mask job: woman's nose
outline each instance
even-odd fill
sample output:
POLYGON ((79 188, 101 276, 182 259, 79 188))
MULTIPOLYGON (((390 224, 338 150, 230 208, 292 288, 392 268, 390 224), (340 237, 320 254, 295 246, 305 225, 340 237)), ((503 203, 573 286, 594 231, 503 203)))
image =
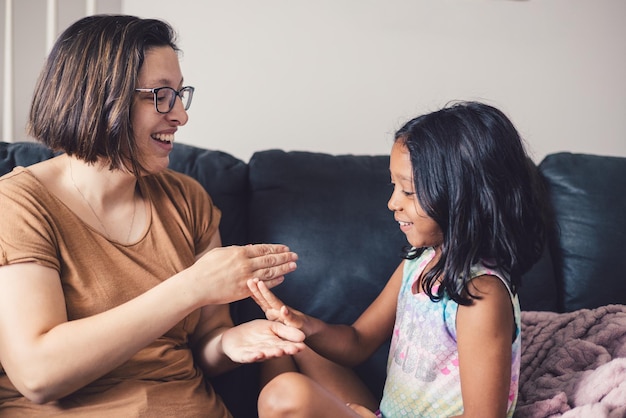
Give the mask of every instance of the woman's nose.
POLYGON ((172 121, 177 122, 180 127, 186 124, 188 120, 188 114, 184 107, 182 100, 178 97, 176 97, 174 105, 170 111, 165 115, 172 121))

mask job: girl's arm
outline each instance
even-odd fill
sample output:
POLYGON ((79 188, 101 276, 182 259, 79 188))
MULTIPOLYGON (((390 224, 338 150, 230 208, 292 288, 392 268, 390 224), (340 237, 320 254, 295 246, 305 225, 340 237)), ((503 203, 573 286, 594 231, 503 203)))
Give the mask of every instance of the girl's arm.
POLYGON ((294 270, 296 255, 288 251, 286 247, 262 244, 256 246, 215 248, 204 255, 193 265, 132 300, 100 314, 78 320, 68 321, 60 278, 56 270, 33 263, 20 263, 0 267, 0 358, 4 369, 17 389, 26 397, 38 403, 44 403, 68 395, 124 363, 138 351, 172 328, 175 324, 194 310, 209 304, 226 303, 249 295, 245 280, 251 277, 271 278, 270 287, 282 281, 283 275, 294 270))
POLYGON ((463 417, 499 418, 506 417, 509 391, 511 380, 512 344, 515 326, 513 310, 509 293, 501 280, 493 276, 480 276, 471 281, 471 293, 482 296, 482 299, 475 299, 472 305, 466 306, 460 305, 457 314, 457 332, 461 386, 464 410, 463 417))
POLYGON ((264 311, 268 319, 275 320, 302 330, 306 336, 307 345, 326 358, 346 366, 353 366, 359 364, 371 356, 374 351, 390 336, 394 326, 398 293, 402 282, 404 261, 398 267, 380 294, 352 325, 328 324, 321 320, 285 306, 263 283, 252 280, 248 282, 253 298, 264 311))

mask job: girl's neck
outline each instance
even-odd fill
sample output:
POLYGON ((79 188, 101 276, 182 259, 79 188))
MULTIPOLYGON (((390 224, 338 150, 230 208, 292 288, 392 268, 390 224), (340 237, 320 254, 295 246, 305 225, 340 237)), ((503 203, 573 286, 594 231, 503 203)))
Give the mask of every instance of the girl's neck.
MULTIPOLYGON (((422 287, 423 280, 427 273, 430 272, 440 259, 441 255, 441 245, 434 247, 430 247, 434 252, 433 256, 429 260, 420 274, 418 280, 417 279, 413 285, 412 290, 414 294, 420 293, 424 293, 423 285, 422 287)), ((440 283, 440 278, 437 278, 437 283, 440 283)))

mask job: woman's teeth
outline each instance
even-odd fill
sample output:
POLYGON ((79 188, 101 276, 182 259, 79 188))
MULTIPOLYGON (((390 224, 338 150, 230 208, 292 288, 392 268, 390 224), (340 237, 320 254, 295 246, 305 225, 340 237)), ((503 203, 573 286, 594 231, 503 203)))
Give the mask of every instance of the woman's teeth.
POLYGON ((174 134, 156 134, 152 135, 153 140, 154 139, 162 142, 173 143, 174 141, 174 134))
POLYGON ((398 221, 399 225, 402 226, 408 226, 412 224, 413 223, 409 222, 398 221))

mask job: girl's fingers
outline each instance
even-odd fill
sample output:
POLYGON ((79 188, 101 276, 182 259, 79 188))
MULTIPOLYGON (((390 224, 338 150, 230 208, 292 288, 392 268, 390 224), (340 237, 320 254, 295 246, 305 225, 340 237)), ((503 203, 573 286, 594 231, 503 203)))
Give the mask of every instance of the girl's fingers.
POLYGON ((258 282, 257 287, 260 292, 262 296, 267 302, 270 306, 276 309, 280 309, 284 305, 282 301, 275 296, 269 289, 266 284, 267 283, 262 282, 258 282))
POLYGON ((258 278, 254 278, 247 281, 248 288, 250 289, 252 298, 261 308, 265 313, 270 307, 267 302, 264 298, 258 287, 259 283, 261 283, 258 278))

